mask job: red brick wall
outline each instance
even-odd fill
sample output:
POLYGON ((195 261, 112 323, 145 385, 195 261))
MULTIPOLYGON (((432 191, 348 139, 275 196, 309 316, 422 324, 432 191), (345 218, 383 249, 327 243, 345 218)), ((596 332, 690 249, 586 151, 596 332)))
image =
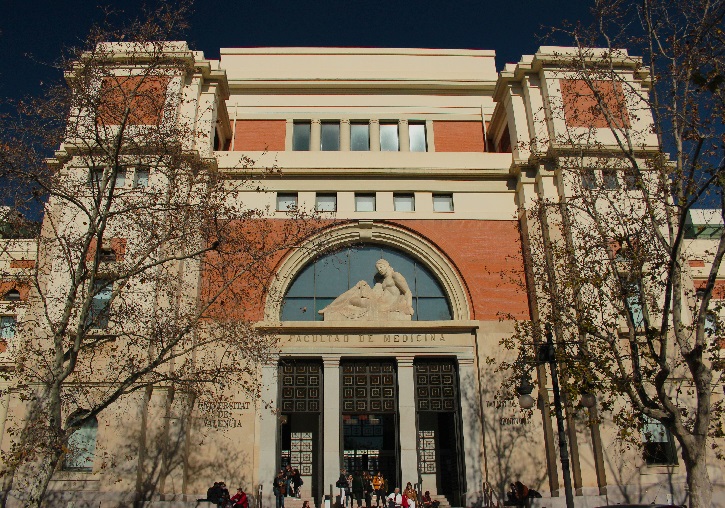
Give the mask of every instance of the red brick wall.
MULTIPOLYGON (((486 320, 497 320, 507 313, 518 319, 529 319, 528 300, 524 285, 525 280, 520 238, 515 221, 433 220, 401 220, 391 222, 418 234, 437 246, 450 260, 463 279, 473 312, 469 319, 486 320)), ((209 310, 208 316, 217 319, 243 319, 254 321, 264 319, 265 291, 289 250, 284 246, 303 233, 302 229, 290 228, 290 221, 278 220, 240 221, 228 243, 229 247, 220 253, 210 253, 206 258, 202 282, 202 293, 205 299, 217 293, 225 281, 234 281, 209 310), (256 241, 267 254, 254 261, 250 259, 246 245, 252 246, 256 241), (261 242, 255 239, 256 234, 260 236, 261 242)), ((305 226, 311 231, 319 232, 324 223, 305 226)))
POLYGON ((435 152, 485 152, 483 132, 483 124, 479 121, 433 121, 435 148, 435 152))
POLYGON ((27 260, 24 259, 20 260, 11 260, 10 263, 10 268, 14 268, 25 269, 34 268, 35 266, 35 260, 27 260))
POLYGON ((236 130, 234 140, 233 150, 256 151, 285 151, 286 120, 238 120, 232 123, 232 128, 236 130))
POLYGON ((606 111, 611 115, 614 125, 618 127, 631 127, 627 112, 621 83, 617 83, 610 81, 594 81, 591 86, 581 79, 561 79, 560 84, 566 123, 572 127, 605 128, 609 125, 603 110, 599 104, 592 88, 602 95, 603 105, 606 111))
POLYGON ((100 101, 97 118, 98 123, 109 125, 119 125, 125 114, 126 107, 131 108, 127 121, 129 125, 144 125, 159 124, 165 102, 169 78, 156 76, 148 77, 139 76, 125 77, 118 77, 105 77, 102 81, 100 101))

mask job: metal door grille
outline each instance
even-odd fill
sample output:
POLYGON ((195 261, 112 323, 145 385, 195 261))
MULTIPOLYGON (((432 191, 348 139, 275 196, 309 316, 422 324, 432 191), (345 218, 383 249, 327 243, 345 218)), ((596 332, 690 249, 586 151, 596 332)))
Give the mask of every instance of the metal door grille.
POLYGON ((342 388, 342 412, 347 413, 395 413, 397 406, 397 387, 395 366, 393 362, 353 362, 341 364, 342 374, 341 378, 342 388))
POLYGON ((321 408, 321 366, 316 363, 295 362, 290 364, 284 364, 280 365, 281 387, 281 409, 283 413, 304 412, 319 412, 321 408))
POLYGON ((455 412, 458 406, 457 402, 458 394, 458 383, 455 363, 451 360, 429 360, 415 362, 415 372, 417 411, 448 412, 455 412))

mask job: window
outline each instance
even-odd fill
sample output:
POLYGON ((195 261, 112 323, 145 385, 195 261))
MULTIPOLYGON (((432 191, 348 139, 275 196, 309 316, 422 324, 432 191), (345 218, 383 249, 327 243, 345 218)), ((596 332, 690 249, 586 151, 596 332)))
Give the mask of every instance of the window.
POLYGON ((376 194, 359 194, 355 193, 355 211, 360 212, 371 212, 375 211, 376 207, 376 194))
POLYGON ((19 291, 17 289, 13 289, 9 291, 3 296, 3 300, 6 301, 16 302, 21 300, 21 296, 19 291))
POLYGON ((342 294, 354 287, 361 280, 366 281, 371 288, 381 279, 376 276, 376 262, 382 258, 388 261, 392 269, 404 277, 412 294, 413 321, 450 320, 452 316, 449 303, 440 283, 431 272, 421 261, 406 253, 391 247, 372 244, 357 245, 340 248, 317 256, 298 273, 284 296, 281 313, 281 321, 323 321, 323 316, 317 312, 326 307, 342 294))
POLYGON ((394 194, 393 198, 394 202, 394 210, 401 212, 411 212, 415 211, 415 202, 413 194, 394 194))
POLYGON ((409 123, 409 130, 410 152, 426 152, 427 150, 425 123, 409 123))
POLYGON ((340 122, 323 122, 321 125, 321 143, 320 147, 321 151, 339 151, 340 147, 340 122))
POLYGON ((335 212, 337 204, 337 194, 317 194, 315 207, 316 211, 321 212, 335 212))
POLYGON ((143 188, 148 187, 148 183, 149 179, 150 171, 148 167, 137 167, 135 171, 134 178, 134 187, 139 188, 143 188))
POLYGON ((597 180, 596 175, 593 169, 584 169, 581 174, 582 183, 582 187, 588 190, 592 190, 596 189, 597 185, 597 180))
POLYGON ((636 282, 624 282, 625 298, 625 305, 631 317, 634 326, 637 331, 643 331, 645 323, 644 308, 642 302, 640 284, 636 282))
POLYGON ((7 342, 14 338, 16 332, 17 324, 15 316, 0 316, 0 340, 7 342))
POLYGON ((68 450, 66 453, 63 464, 63 470, 85 471, 88 472, 92 471, 95 453, 98 423, 97 418, 92 418, 84 423, 72 433, 68 439, 67 446, 68 450))
POLYGON ((277 211, 282 211, 284 212, 296 209, 297 207, 297 193, 277 193, 276 207, 277 211))
POLYGON ((351 151, 369 151, 370 147, 369 140, 369 123, 351 123, 351 151))
POLYGON ((113 289, 113 283, 105 279, 99 279, 94 283, 92 300, 88 315, 87 324, 89 328, 105 329, 108 328, 110 311, 110 302, 113 289))
POLYGON ((381 151, 398 151, 399 147, 398 124, 397 123, 380 123, 380 147, 381 151))
MULTIPOLYGON (((104 172, 104 168, 100 167, 94 167, 90 168, 89 177, 89 183, 93 184, 97 187, 100 186, 103 180, 104 172)), ((120 167, 116 174, 115 183, 115 187, 124 187, 126 178, 126 170, 120 167)))
POLYGON ((293 151, 310 151, 310 142, 311 122, 293 122, 293 151))
POLYGON ((602 175, 603 183, 602 181, 603 189, 608 190, 619 190, 620 186, 616 171, 614 170, 608 169, 602 171, 602 175))
POLYGON ((452 194, 433 194, 433 212, 454 212, 453 203, 453 199, 452 194))
POLYGON ((718 317, 716 313, 712 311, 708 311, 705 316, 704 329, 705 336, 711 339, 716 338, 720 330, 719 321, 718 317))
POLYGON ((625 189, 629 190, 637 190, 637 176, 636 171, 630 168, 625 171, 624 176, 625 189))
POLYGON ((99 255, 100 261, 107 262, 111 262, 116 261, 116 254, 112 246, 110 241, 104 240, 101 244, 99 251, 99 255))
POLYGON ((677 457, 673 439, 670 433, 663 424, 656 420, 645 417, 645 423, 642 430, 643 445, 645 462, 649 465, 677 465, 677 457))

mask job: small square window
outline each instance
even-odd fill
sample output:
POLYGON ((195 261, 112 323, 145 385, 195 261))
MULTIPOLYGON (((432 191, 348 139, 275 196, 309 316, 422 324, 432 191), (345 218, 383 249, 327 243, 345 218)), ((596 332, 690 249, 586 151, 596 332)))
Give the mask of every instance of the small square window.
POLYGON ((608 190, 619 190, 620 186, 616 171, 609 169, 602 171, 602 181, 603 189, 608 190))
POLYGON ((287 212, 285 211, 295 210, 297 207, 297 193, 278 193, 276 203, 277 211, 287 212))
POLYGON ((339 151, 340 147, 340 122, 323 122, 321 125, 321 138, 320 151, 339 151))
POLYGON ((14 338, 16 332, 17 324, 15 316, 0 316, 0 340, 7 342, 14 338))
POLYGON ((415 200, 413 194, 394 194, 393 198, 394 200, 394 210, 401 212, 415 212, 415 200))
POLYGON ((380 123, 380 151, 399 151, 399 141, 398 124, 397 123, 380 123))
POLYGON ((369 123, 351 123, 351 145, 350 147, 351 151, 369 151, 370 147, 369 142, 369 123))
POLYGON ((632 169, 627 169, 624 174, 624 182, 626 190, 632 191, 637 189, 637 176, 636 172, 632 169))
POLYGON ((310 151, 310 143, 311 123, 309 122, 293 122, 293 151, 310 151))
POLYGON ((358 212, 371 212, 375 211, 376 207, 376 194, 355 194, 355 210, 358 212))
POLYGON ((433 212, 454 212, 453 203, 453 198, 452 194, 433 194, 433 212))
POLYGON ((148 187, 148 183, 149 179, 150 171, 148 167, 137 167, 135 171, 134 178, 134 187, 143 188, 148 187))
POLYGON ((584 169, 581 174, 582 186, 585 189, 589 190, 593 190, 597 188, 597 180, 596 175, 593 169, 584 169))
POLYGON ((409 123, 409 143, 411 152, 427 152, 426 131, 425 123, 419 122, 414 123, 409 123))
POLYGON ((321 212, 335 212, 337 204, 337 194, 316 194, 316 203, 315 207, 316 211, 321 212))

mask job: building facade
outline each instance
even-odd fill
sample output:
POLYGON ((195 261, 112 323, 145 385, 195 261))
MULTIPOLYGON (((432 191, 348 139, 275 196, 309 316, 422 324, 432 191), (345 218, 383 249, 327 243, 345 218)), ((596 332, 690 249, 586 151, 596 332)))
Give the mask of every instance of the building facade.
MULTIPOLYGON (((280 174, 260 180, 241 195, 245 207, 268 210, 268 221, 286 221, 290 210, 315 212, 327 224, 306 241, 315 248, 291 249, 278 257, 270 284, 259 288, 258 303, 244 302, 242 317, 279 338, 276 361, 260 366, 261 402, 230 390, 223 403, 203 402, 194 406, 176 452, 179 458, 148 493, 153 506, 192 506, 214 481, 224 480, 231 487, 240 484, 266 506, 274 505, 270 484, 277 470, 288 464, 300 470, 303 480, 301 495, 320 507, 340 476, 340 470, 383 472, 391 489, 412 482, 450 506, 479 506, 490 501, 490 492, 502 500, 510 482, 519 480, 543 493, 542 506, 563 506, 562 478, 546 381, 542 407, 528 412, 500 391, 503 376, 496 363, 516 356, 500 344, 514 333, 516 323, 535 319, 538 314, 527 272, 527 244, 534 231, 521 214, 533 198, 569 192, 546 162, 532 163, 532 154, 552 151, 561 131, 589 127, 575 115, 554 113, 577 89, 577 79, 568 78, 560 56, 567 49, 546 47, 497 73, 493 51, 463 50, 313 48, 222 49, 218 62, 191 52, 195 74, 165 92, 189 98, 181 105, 209 135, 196 149, 215 161, 220 174, 232 181, 271 167, 280 174)), ((71 506, 124 506, 136 498, 150 469, 137 457, 149 435, 164 427, 167 442, 180 417, 167 409, 168 388, 159 387, 99 413, 96 423, 74 438, 94 445, 55 473, 49 489, 71 506)), ((660 452, 654 460, 617 444, 615 425, 580 408, 568 420, 576 506, 596 506, 614 502, 684 502, 684 467, 678 463, 670 440, 657 429, 654 445, 660 452)), ((642 145, 657 149, 657 138, 647 130, 652 118, 642 111, 631 117, 632 130, 642 133, 642 145)), ((7 251, 11 268, 32 269, 34 252, 13 247, 7 251)), ((619 72, 633 88, 646 89, 644 77, 623 61, 619 72)), ((6 394, 0 417, 22 415, 22 402, 6 394)), ((212 312, 218 319, 234 319, 234 297, 212 312)), ((194 298, 221 281, 202 272, 194 298)), ((130 187, 154 177, 137 170, 122 183, 130 187)), ((8 286, 4 300, 27 300, 8 286)), ((715 465, 711 477, 720 490, 722 477, 715 465)), ((606 144, 607 128, 595 133, 606 144)), ((3 436, 2 447, 8 449, 10 436, 3 436)))

